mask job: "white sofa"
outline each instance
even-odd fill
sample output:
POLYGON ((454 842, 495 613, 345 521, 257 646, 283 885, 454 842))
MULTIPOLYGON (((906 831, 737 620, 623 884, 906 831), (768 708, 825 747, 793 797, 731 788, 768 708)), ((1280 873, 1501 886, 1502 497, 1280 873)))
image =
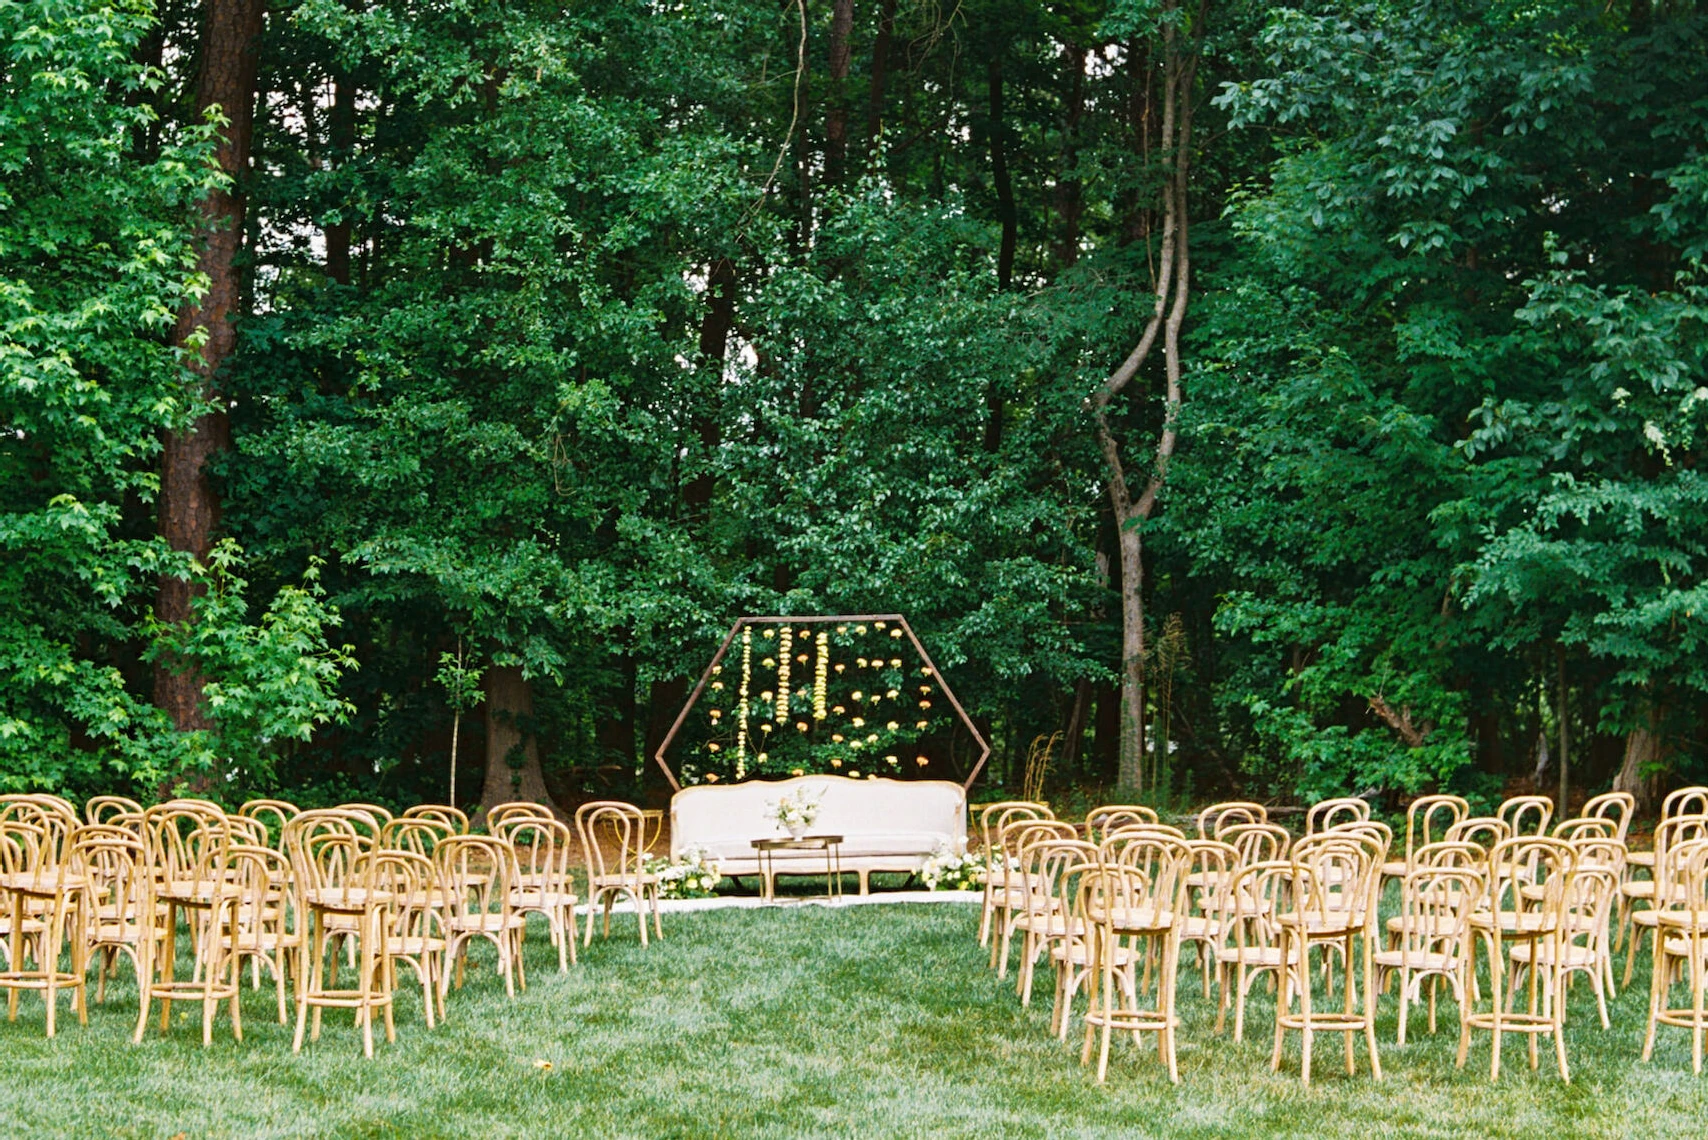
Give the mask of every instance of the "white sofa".
MULTIPOLYGON (((786 837, 786 833, 771 817, 771 805, 803 788, 819 801, 819 812, 807 834, 836 834, 844 837, 839 849, 841 870, 858 874, 861 894, 867 894, 871 872, 913 873, 939 845, 959 849, 966 836, 966 798, 961 784, 944 781, 906 781, 815 775, 776 781, 753 780, 735 784, 701 785, 678 790, 671 802, 671 855, 696 847, 717 861, 724 875, 761 875, 759 860, 750 843, 755 839, 786 837)), ((775 874, 824 874, 825 858, 820 850, 774 852, 771 864, 775 874)))

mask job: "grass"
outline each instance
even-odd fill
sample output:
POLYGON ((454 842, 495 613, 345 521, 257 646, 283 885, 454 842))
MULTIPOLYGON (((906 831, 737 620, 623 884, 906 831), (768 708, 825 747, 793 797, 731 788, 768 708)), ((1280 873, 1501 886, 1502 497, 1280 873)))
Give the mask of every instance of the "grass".
POLYGON ((244 1043, 236 1044, 222 1018, 212 1048, 201 1049, 196 1006, 162 1039, 155 1033, 133 1048, 134 987, 118 984, 81 1029, 71 1017, 53 1042, 43 1038, 40 998, 24 996, 16 1024, 0 1021, 0 1111, 13 1134, 100 1136, 563 1136, 706 1137, 883 1136, 1051 1137, 1068 1136, 1601 1136, 1698 1134, 1708 1113, 1708 1080, 1691 1077, 1687 1035, 1664 1032, 1654 1062, 1638 1062, 1646 988, 1619 994, 1612 1031, 1600 1031, 1587 989, 1576 991, 1568 1034, 1573 1084, 1560 1083, 1545 1050, 1540 1072, 1528 1072, 1522 1041, 1508 1044, 1499 1085, 1487 1082, 1488 1035, 1477 1035, 1466 1071, 1455 1070, 1456 1024, 1449 1001, 1441 1034, 1431 1039, 1419 1020, 1407 1048, 1394 1046, 1394 1000, 1385 999, 1380 1032, 1386 1080, 1345 1076, 1337 1040, 1323 1038, 1311 1090, 1299 1087, 1296 1034, 1279 1075, 1267 1067, 1271 1006, 1258 987, 1244 1045, 1212 1035, 1213 1008, 1199 998, 1195 972, 1183 972, 1182 1085, 1169 1085, 1151 1047, 1117 1041, 1108 1084, 1099 1088, 1072 1049, 1048 1036, 1048 995, 1023 1011, 1009 983, 995 980, 973 938, 977 908, 956 905, 705 911, 666 917, 666 939, 642 952, 625 922, 562 977, 541 930, 529 939, 529 990, 512 1003, 489 967, 470 972, 467 988, 451 997, 449 1025, 427 1032, 414 994, 400 994, 398 1040, 365 1062, 348 1014, 329 1013, 323 1039, 292 1056, 289 1031, 273 1022, 271 990, 246 991, 244 1043))

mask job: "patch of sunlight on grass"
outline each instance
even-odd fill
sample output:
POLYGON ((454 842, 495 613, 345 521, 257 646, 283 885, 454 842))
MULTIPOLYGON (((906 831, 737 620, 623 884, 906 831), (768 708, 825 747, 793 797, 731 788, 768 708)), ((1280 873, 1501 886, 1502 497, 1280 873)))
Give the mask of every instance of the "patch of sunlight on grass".
POLYGON ((1601 1031, 1586 989, 1574 994, 1568 1041, 1574 1084, 1559 1082, 1546 1049, 1538 1073, 1528 1071, 1523 1041, 1508 1043, 1500 1084, 1487 1082, 1488 1035, 1476 1036, 1466 1071, 1456 1070, 1457 1012, 1447 1000, 1438 1036, 1418 1019, 1407 1047, 1394 1046, 1394 999, 1384 999, 1379 1033, 1386 1080, 1372 1081, 1360 1046, 1358 1076, 1346 1076, 1337 1039, 1322 1037, 1311 1090, 1299 1087, 1297 1035, 1290 1036, 1280 1073, 1269 1071, 1273 1002, 1260 985, 1254 993, 1244 1044, 1213 1035, 1214 1005, 1202 999, 1195 967, 1182 968, 1181 1086, 1168 1083, 1150 1042, 1117 1041, 1106 1087, 1078 1065, 1078 1031, 1065 1046, 1048 1035, 1050 979, 1043 975, 1030 1010, 984 966, 971 906, 898 906, 707 911, 669 917, 664 940, 642 951, 631 928, 619 927, 563 976, 540 928, 529 937, 527 993, 509 1002, 486 954, 450 1000, 449 1023, 430 1033, 423 1024, 418 989, 399 990, 398 1041, 364 1062, 349 1015, 328 1013, 322 1039, 291 1055, 291 1028, 275 1023, 270 990, 244 991, 245 1042, 237 1045, 222 1017, 211 1049, 200 1048, 198 1007, 133 1048, 135 986, 118 981, 81 1029, 72 1017, 52 1043, 43 1039, 39 998, 23 997, 17 1022, 0 1024, 0 1054, 7 1066, 0 1107, 15 1134, 250 1136, 948 1137, 1319 1136, 1387 1137, 1687 1135, 1708 1115, 1708 1083, 1690 1076, 1688 1036, 1665 1032, 1652 1064, 1639 1063, 1646 985, 1618 996, 1613 1030, 1601 1031))

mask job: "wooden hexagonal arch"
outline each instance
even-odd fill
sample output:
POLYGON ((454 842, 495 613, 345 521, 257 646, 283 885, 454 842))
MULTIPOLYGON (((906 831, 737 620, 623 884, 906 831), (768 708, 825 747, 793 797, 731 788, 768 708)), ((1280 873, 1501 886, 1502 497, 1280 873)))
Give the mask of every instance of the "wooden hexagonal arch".
POLYGON ((706 667, 655 753, 654 758, 676 792, 683 786, 665 756, 732 645, 745 627, 781 625, 814 625, 888 622, 900 628, 946 699, 959 721, 979 747, 979 756, 962 787, 969 789, 987 762, 990 751, 989 744, 978 730, 904 616, 894 613, 805 617, 801 616, 743 616, 735 622, 706 667))

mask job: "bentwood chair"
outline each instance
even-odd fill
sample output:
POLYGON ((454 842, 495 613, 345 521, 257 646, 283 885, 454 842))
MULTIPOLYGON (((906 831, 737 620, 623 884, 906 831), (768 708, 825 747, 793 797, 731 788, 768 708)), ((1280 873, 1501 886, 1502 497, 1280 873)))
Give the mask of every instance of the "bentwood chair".
POLYGON ((1180 1082, 1175 1043, 1177 1024, 1176 997, 1180 927, 1176 919, 1185 911, 1190 850, 1182 840, 1159 834, 1132 839, 1122 847, 1118 861, 1100 864, 1080 877, 1081 900, 1077 910, 1086 920, 1096 966, 1092 974, 1081 1063, 1088 1064, 1096 1048, 1098 1083, 1106 1079, 1112 1033, 1157 1033, 1159 1053, 1173 1083, 1180 1082), (1157 968, 1154 1006, 1142 1007, 1131 975, 1143 951, 1153 949, 1157 968))
POLYGON ((470 830, 470 821, 466 813, 456 807, 445 805, 424 804, 411 807, 402 813, 401 819, 422 819, 445 824, 456 834, 468 834, 470 830))
POLYGON ((444 1015, 444 980, 447 945, 445 910, 441 904, 447 893, 440 887, 437 865, 428 858, 410 851, 378 850, 367 858, 367 873, 372 886, 387 901, 380 919, 387 987, 395 996, 397 962, 409 966, 421 986, 425 1024, 431 1030, 444 1015))
POLYGON ((1512 797, 1500 803, 1495 816, 1505 821, 1514 837, 1533 836, 1547 836, 1554 809, 1553 800, 1546 796, 1533 795, 1512 797))
POLYGON ((1220 839, 1224 830, 1234 826, 1268 823, 1268 812, 1266 807, 1260 803, 1245 801, 1228 801, 1209 805, 1198 813, 1195 821, 1199 839, 1220 839))
POLYGON ((627 898, 636 911, 642 948, 648 945, 647 916, 651 913, 654 936, 663 938, 659 910, 659 881, 657 875, 644 870, 643 838, 644 820, 640 808, 622 801, 594 801, 582 805, 575 813, 576 831, 588 865, 588 922, 583 944, 590 944, 594 928, 593 909, 604 903, 604 937, 609 938, 611 911, 617 899, 627 898))
POLYGON ((90 798, 85 805, 85 821, 90 824, 107 824, 116 816, 133 814, 139 815, 144 811, 143 806, 135 800, 120 795, 104 795, 90 798))
POLYGON ((517 862, 517 875, 511 887, 511 903, 519 914, 537 913, 546 920, 551 944, 557 948, 561 974, 576 961, 576 943, 580 939, 574 910, 579 900, 574 890, 571 861, 575 838, 568 826, 555 819, 512 818, 495 833, 498 838, 512 846, 517 862))
POLYGON ((505 982, 507 995, 513 998, 518 988, 527 989, 522 954, 525 919, 512 903, 518 872, 514 850, 503 840, 489 836, 454 836, 437 845, 434 862, 448 903, 445 918, 447 975, 449 964, 455 962, 455 985, 462 987, 469 943, 476 938, 490 942, 497 952, 497 968, 505 982))
MULTIPOLYGON (((1083 840, 1047 831, 1036 831, 1021 847, 1023 897, 1012 924, 1022 935, 1017 987, 1023 1008, 1029 1006, 1038 958, 1052 955, 1056 945, 1083 934, 1070 914, 1071 906, 1065 893, 1069 883, 1068 868, 1096 858, 1096 847, 1083 840)), ((1052 1018, 1052 1026, 1058 1025, 1059 1009, 1052 1018)), ((1061 997, 1061 988, 1058 984, 1056 996, 1061 997)))
POLYGON ((1036 870, 1028 860, 1028 848, 1048 840, 1077 840, 1077 829, 1069 822, 1057 820, 1021 819, 1006 825, 998 837, 998 847, 1008 871, 1005 897, 999 901, 1000 937, 993 937, 991 966, 996 969, 999 980, 1006 977, 1013 935, 1036 902, 1049 897, 1047 886, 1033 881, 1036 870))
POLYGON ((1444 981, 1462 1008, 1469 1000, 1469 919, 1482 900, 1485 887, 1483 875, 1479 869, 1422 866, 1407 871, 1401 881, 1400 914, 1389 921, 1398 923, 1391 946, 1374 954, 1380 985, 1389 976, 1398 976, 1399 1009, 1397 1045, 1405 1046, 1410 1006, 1422 999, 1422 987, 1428 984, 1429 1029, 1432 1035, 1437 1029, 1437 995, 1444 981))
POLYGON ((1517 993, 1510 980, 1509 947, 1529 946, 1519 959, 1532 964, 1563 961, 1562 934, 1567 929, 1566 910, 1576 858, 1571 845, 1545 836, 1520 835, 1502 842, 1489 854, 1488 903, 1472 915, 1473 956, 1478 945, 1486 951, 1492 1001, 1486 1011, 1466 1003, 1461 1005, 1461 1037, 1456 1064, 1464 1066, 1473 1029, 1491 1032, 1490 1080, 1499 1080, 1503 1036, 1515 1032, 1528 1037, 1530 1068, 1538 1068, 1538 1037, 1552 1036, 1561 1080, 1569 1080, 1563 1029, 1564 994, 1560 988, 1561 972, 1530 969, 1527 1010, 1512 1011, 1508 992, 1517 993), (1543 897, 1537 901, 1526 888, 1538 883, 1544 887, 1543 897))
POLYGON ((998 849, 1001 830, 1010 822, 1023 819, 1050 819, 1054 816, 1046 805, 1029 801, 1002 801, 981 806, 978 812, 977 823, 988 869, 985 879, 979 931, 979 946, 986 946, 989 942, 996 922, 1005 902, 1009 897, 1008 867, 998 849))
POLYGON ((238 975, 245 959, 251 964, 252 984, 258 988, 260 968, 264 966, 274 981, 279 1024, 288 1024, 287 980, 293 969, 292 955, 301 953, 301 922, 289 887, 291 874, 288 860, 279 851, 264 845, 232 843, 229 853, 232 880, 240 891, 233 924, 222 936, 226 952, 235 958, 238 975))
MULTIPOLYGON (((76 923, 78 909, 86 906, 87 881, 64 849, 56 847, 60 834, 24 817, 30 813, 17 810, 0 819, 0 927, 8 936, 6 969, 0 971, 0 987, 8 991, 8 1021, 16 1018, 20 990, 41 991, 46 1003, 46 1036, 55 1036, 59 991, 69 991, 80 1023, 86 1024, 85 941, 76 923), (68 941, 70 969, 61 968, 68 941)), ((60 813, 44 807, 42 815, 60 813)), ((14 802, 10 808, 24 807, 14 802)))
POLYGON ((1653 878, 1645 881, 1627 880, 1620 888, 1627 907, 1626 920, 1630 927, 1626 947, 1626 965, 1621 985, 1628 987, 1632 977, 1635 957, 1646 931, 1652 933, 1658 929, 1657 913, 1673 904, 1677 890, 1682 888, 1681 865, 1674 856, 1673 849, 1695 840, 1708 838, 1708 815, 1681 815, 1665 819, 1656 826, 1653 844, 1653 878), (1634 903, 1647 902, 1647 909, 1636 910, 1634 903))
POLYGON ((1675 847, 1673 876, 1679 888, 1658 913, 1658 931, 1652 964, 1651 987, 1642 1061, 1648 1062, 1652 1056, 1659 1024, 1686 1029, 1691 1033, 1693 1074, 1701 1075, 1705 1040, 1708 1035, 1708 839, 1692 839, 1675 847), (1670 995, 1680 981, 1687 987, 1689 997, 1687 1005, 1673 1005, 1670 995))
POLYGON ((1293 865, 1288 860, 1274 859, 1242 864, 1235 873, 1231 889, 1222 896, 1217 928, 1219 939, 1215 952, 1219 975, 1219 999, 1215 1033, 1223 1032, 1230 998, 1235 1012, 1234 1041, 1243 1042, 1246 1003, 1250 988, 1264 973, 1279 974, 1283 966, 1280 932, 1275 918, 1287 907, 1293 865))
POLYGON ((1301 1074, 1304 1086, 1309 1088, 1314 1035, 1320 1032, 1344 1033, 1348 1074, 1355 1072, 1354 1035, 1364 1035, 1374 1078, 1382 1077, 1375 1034, 1374 937, 1380 868, 1387 851, 1371 832, 1331 831, 1309 836, 1295 844, 1290 857, 1290 907, 1276 918, 1281 934, 1282 963, 1271 1068, 1279 1071, 1286 1032, 1299 1031, 1302 1037, 1301 1074), (1342 968, 1342 1008, 1336 1011, 1317 1008, 1312 995, 1311 952, 1317 949, 1338 954, 1342 968))
MULTIPOLYGON (((311 1041, 319 1040, 322 1011, 327 1008, 351 1008, 362 1031, 364 1056, 373 1057, 373 1021, 383 1012, 388 1043, 395 1041, 392 978, 385 935, 390 913, 399 901, 374 882, 374 853, 362 836, 336 830, 318 830, 293 843, 293 867, 300 889, 304 968, 300 968, 293 1052, 299 1052, 313 1011, 311 1041), (353 948, 355 984, 340 987, 336 939, 353 948)), ((339 809, 340 816, 357 814, 339 809)))
MULTIPOLYGON (((1652 882, 1657 861, 1657 851, 1652 844, 1649 849, 1630 849, 1627 858, 1627 878, 1621 889, 1617 921, 1619 929, 1615 944, 1616 948, 1623 945, 1631 932, 1633 903, 1639 899, 1652 897, 1653 887, 1635 879, 1635 872, 1642 871, 1649 873, 1652 882)), ((1659 820, 1661 824, 1676 817, 1696 815, 1708 815, 1708 786, 1688 786, 1669 793, 1663 800, 1659 820)))
POLYGON ((241 892, 231 876, 230 839, 224 812, 206 801, 178 800, 148 808, 143 817, 143 837, 150 871, 149 888, 142 910, 160 923, 160 939, 144 938, 139 1018, 132 1041, 140 1043, 145 1032, 151 1000, 160 1000, 160 1032, 169 1030, 173 1002, 190 1001, 202 1003, 202 1045, 211 1045, 214 1017, 220 1003, 228 1003, 234 1038, 242 1040, 237 960, 224 937, 234 925, 241 892), (178 980, 175 973, 177 924, 180 911, 191 926, 194 964, 190 979, 178 980))
POLYGON ((1150 807, 1139 805, 1101 805, 1090 810, 1085 817, 1084 830, 1085 839, 1094 844, 1100 844, 1107 835, 1125 827, 1160 823, 1158 813, 1150 807))
POLYGON ((144 940, 160 936, 153 916, 144 909, 149 875, 146 849, 141 839, 125 830, 107 824, 81 827, 72 840, 75 860, 87 880, 86 904, 80 914, 87 953, 98 954, 96 1000, 103 1003, 106 979, 112 974, 120 952, 130 959, 140 990, 143 980, 142 944, 144 940))
POLYGON ((1603 819, 1611 821, 1615 828, 1614 837, 1624 844, 1628 839, 1629 828, 1635 811, 1635 797, 1629 792, 1612 791, 1594 796, 1584 803, 1577 818, 1584 819, 1603 819))
POLYGON ((509 820, 516 818, 555 818, 549 807, 533 801, 513 801, 492 806, 487 811, 485 817, 485 825, 489 834, 505 824, 509 820))

